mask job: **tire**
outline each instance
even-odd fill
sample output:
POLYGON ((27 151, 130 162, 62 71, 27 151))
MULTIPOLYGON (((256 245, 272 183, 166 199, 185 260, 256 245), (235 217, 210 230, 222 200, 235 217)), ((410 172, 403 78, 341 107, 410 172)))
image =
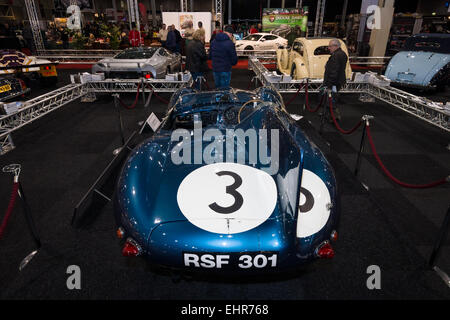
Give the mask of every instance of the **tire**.
POLYGON ((255 49, 251 46, 246 46, 244 49, 244 54, 251 54, 254 50, 255 49))

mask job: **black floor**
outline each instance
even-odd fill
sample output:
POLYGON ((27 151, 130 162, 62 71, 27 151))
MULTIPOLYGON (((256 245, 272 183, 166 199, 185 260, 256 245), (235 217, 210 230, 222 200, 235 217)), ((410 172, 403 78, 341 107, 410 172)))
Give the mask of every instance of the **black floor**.
MULTIPOLYGON (((0 157, 0 166, 19 162, 22 166, 21 180, 43 242, 42 249, 23 271, 18 271, 19 262, 34 248, 20 206, 14 211, 6 233, 0 241, 0 298, 7 299, 270 299, 282 300, 303 299, 450 299, 450 290, 435 272, 425 267, 439 228, 450 202, 450 187, 446 185, 430 189, 418 190, 401 188, 389 180, 377 165, 366 142, 360 173, 356 178, 353 173, 362 131, 344 137, 329 123, 324 128, 323 135, 318 134, 319 116, 302 110, 303 97, 299 97, 287 107, 289 112, 305 116, 299 123, 313 140, 324 152, 335 169, 342 198, 342 215, 340 227, 340 238, 335 247, 337 256, 331 260, 318 260, 296 273, 268 279, 226 279, 197 277, 175 281, 171 275, 152 269, 144 259, 123 258, 114 233, 114 223, 110 204, 98 213, 98 217, 92 225, 82 229, 75 229, 70 226, 73 208, 112 157, 112 151, 120 145, 116 113, 111 99, 104 97, 95 103, 71 103, 13 134, 16 149, 0 157), (81 267, 81 290, 68 290, 66 284, 68 276, 67 269, 71 264, 81 267), (367 267, 377 265, 381 270, 381 290, 369 290, 365 284, 368 278, 367 267), (361 183, 369 187, 369 192, 361 183)), ((446 148, 450 141, 450 135, 384 103, 360 103, 357 95, 342 95, 340 106, 343 119, 341 125, 348 129, 364 114, 374 115, 371 130, 378 153, 394 176, 409 183, 426 183, 447 176, 450 172, 450 151, 446 148)), ((150 107, 145 109, 140 105, 134 110, 122 110, 127 135, 152 111, 160 117, 164 114, 166 105, 154 98, 150 107)), ((1 173, 0 178, 0 216, 3 217, 9 197, 12 180, 10 175, 1 173)), ((247 89, 253 73, 246 70, 234 70, 232 87, 247 89)), ((437 265, 450 274, 449 239, 447 238, 437 265)), ((60 73, 60 86, 68 82, 68 71, 60 73)), ((135 96, 130 94, 125 98, 130 104, 135 96)), ((317 98, 312 95, 310 100, 314 106, 317 98)), ((292 96, 285 95, 285 102, 292 96)), ((168 100, 169 95, 161 94, 168 100)))

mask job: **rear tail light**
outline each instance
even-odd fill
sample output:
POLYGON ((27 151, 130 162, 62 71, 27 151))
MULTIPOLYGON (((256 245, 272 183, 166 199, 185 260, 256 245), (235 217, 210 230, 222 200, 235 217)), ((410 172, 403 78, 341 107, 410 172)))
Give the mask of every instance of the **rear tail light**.
POLYGON ((146 73, 144 77, 147 79, 150 79, 152 77, 151 73, 147 73, 147 75, 146 73))
POLYGON ((130 238, 128 238, 122 250, 122 255, 126 257, 135 256, 139 256, 142 252, 142 250, 140 246, 138 245, 136 241, 130 238))
POLYGON ((329 259, 334 257, 335 253, 332 247, 328 241, 326 241, 324 242, 316 248, 315 253, 317 257, 322 258, 329 258, 329 259))

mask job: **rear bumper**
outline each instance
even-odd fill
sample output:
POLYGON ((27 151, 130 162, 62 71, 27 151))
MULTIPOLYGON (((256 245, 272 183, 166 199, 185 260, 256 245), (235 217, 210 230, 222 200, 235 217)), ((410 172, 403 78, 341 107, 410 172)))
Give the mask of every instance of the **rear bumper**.
POLYGON ((26 88, 26 89, 21 91, 15 92, 9 95, 4 96, 0 96, 0 102, 8 101, 20 96, 21 96, 30 92, 31 90, 30 88, 26 88))
POLYGON ((391 81, 391 86, 403 87, 408 88, 426 90, 431 90, 436 89, 436 86, 434 85, 424 85, 412 83, 402 82, 395 81, 391 81))

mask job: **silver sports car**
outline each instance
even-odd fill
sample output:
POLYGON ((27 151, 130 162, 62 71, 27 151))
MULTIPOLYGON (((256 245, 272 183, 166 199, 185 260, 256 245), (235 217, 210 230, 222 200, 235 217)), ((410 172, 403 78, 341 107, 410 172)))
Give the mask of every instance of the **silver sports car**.
POLYGON ((160 47, 139 47, 135 48, 129 48, 119 53, 115 57, 102 59, 92 66, 92 73, 100 72, 105 73, 105 78, 117 78, 134 79, 142 77, 149 78, 164 78, 166 74, 182 70, 181 69, 181 55, 177 53, 172 53, 164 48, 160 47))

